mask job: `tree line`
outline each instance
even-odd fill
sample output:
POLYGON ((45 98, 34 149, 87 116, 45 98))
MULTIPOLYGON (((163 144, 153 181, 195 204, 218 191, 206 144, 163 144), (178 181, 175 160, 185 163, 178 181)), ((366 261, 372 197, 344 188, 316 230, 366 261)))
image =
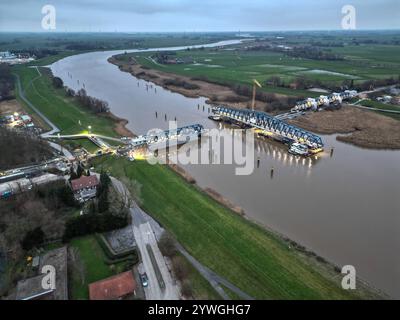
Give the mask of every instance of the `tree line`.
POLYGON ((75 237, 96 233, 100 233, 122 228, 128 225, 130 221, 128 212, 124 204, 121 208, 115 209, 110 206, 111 200, 111 196, 110 191, 112 187, 110 178, 106 173, 102 172, 100 175, 100 184, 97 189, 96 199, 90 203, 88 213, 78 216, 70 218, 66 223, 65 231, 63 237, 63 241, 66 242, 75 237))
MULTIPOLYGON (((76 92, 73 89, 65 87, 66 96, 75 98, 78 103, 82 106, 90 110, 95 113, 102 113, 109 112, 109 107, 107 102, 100 99, 94 97, 88 96, 86 90, 83 88, 76 92)), ((64 88, 64 84, 62 78, 52 76, 52 82, 54 87, 58 89, 64 88)))
POLYGON ((22 131, 8 129, 0 126, 0 149, 2 152, 0 159, 0 168, 4 170, 7 169, 22 165, 26 165, 38 163, 51 157, 53 153, 47 142, 36 136, 29 135, 22 131))
POLYGON ((2 63, 0 63, 0 101, 5 100, 7 100, 15 98, 13 93, 14 87, 14 80, 13 76, 11 72, 11 68, 8 64, 2 63))

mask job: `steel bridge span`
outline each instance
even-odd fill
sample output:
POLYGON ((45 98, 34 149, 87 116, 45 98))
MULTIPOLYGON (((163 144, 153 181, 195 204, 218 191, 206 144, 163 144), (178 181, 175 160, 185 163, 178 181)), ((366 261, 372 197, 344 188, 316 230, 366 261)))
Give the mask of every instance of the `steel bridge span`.
POLYGON ((324 145, 321 137, 312 133, 278 119, 263 112, 244 109, 238 109, 222 106, 217 106, 212 108, 213 114, 220 116, 224 120, 228 120, 259 129, 263 133, 268 136, 272 136, 284 142, 298 142, 307 145, 310 149, 315 150, 322 149, 324 145))

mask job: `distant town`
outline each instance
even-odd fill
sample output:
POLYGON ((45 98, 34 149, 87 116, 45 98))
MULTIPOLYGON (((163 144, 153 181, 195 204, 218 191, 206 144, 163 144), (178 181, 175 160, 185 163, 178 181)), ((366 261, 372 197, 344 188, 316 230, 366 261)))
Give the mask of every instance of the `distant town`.
POLYGON ((18 64, 27 63, 35 60, 37 58, 34 56, 32 57, 28 54, 22 54, 24 53, 19 54, 15 54, 8 51, 3 51, 5 52, 0 52, 0 63, 6 63, 11 65, 18 64))

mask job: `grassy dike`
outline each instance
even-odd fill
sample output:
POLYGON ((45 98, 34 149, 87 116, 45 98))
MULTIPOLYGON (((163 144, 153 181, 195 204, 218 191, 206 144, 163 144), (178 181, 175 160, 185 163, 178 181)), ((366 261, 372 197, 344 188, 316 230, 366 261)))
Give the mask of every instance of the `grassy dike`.
POLYGON ((261 299, 354 299, 367 297, 364 292, 358 291, 350 292, 340 289, 341 277, 333 272, 332 267, 318 263, 313 259, 307 258, 294 249, 290 249, 287 243, 274 234, 239 216, 210 198, 195 186, 189 184, 167 167, 159 165, 151 165, 144 161, 130 162, 124 159, 106 157, 95 161, 95 167, 109 171, 114 177, 125 177, 138 181, 142 186, 140 197, 143 201, 143 208, 163 225, 168 230, 176 236, 178 241, 198 260, 254 297, 261 299))
POLYGON ((89 125, 93 127, 92 131, 96 133, 114 137, 118 135, 113 131, 114 121, 106 117, 97 115, 89 110, 83 108, 72 98, 66 96, 64 89, 55 89, 48 74, 48 69, 44 68, 39 68, 41 75, 36 68, 30 68, 26 66, 16 66, 13 71, 18 74, 21 80, 22 87, 28 100, 42 112, 54 123, 60 128, 62 134, 76 134, 86 130, 89 125))

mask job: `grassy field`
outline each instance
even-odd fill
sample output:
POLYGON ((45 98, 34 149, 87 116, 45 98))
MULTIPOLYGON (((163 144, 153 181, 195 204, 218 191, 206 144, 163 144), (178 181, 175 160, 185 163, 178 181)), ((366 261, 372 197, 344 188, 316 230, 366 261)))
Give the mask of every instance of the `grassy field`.
MULTIPOLYGON (((362 100, 357 104, 364 106, 369 107, 386 110, 400 111, 400 106, 399 106, 388 104, 383 103, 378 101, 370 100, 362 100)), ((400 120, 400 114, 391 113, 387 113, 378 111, 376 111, 380 114, 393 118, 397 120, 400 120)))
POLYGON ((109 277, 115 274, 122 272, 121 267, 124 263, 113 265, 108 265, 105 263, 106 257, 102 249, 94 236, 88 236, 74 239, 69 243, 71 249, 76 250, 78 258, 74 265, 75 266, 80 265, 80 267, 76 267, 70 270, 70 298, 75 300, 80 299, 88 299, 89 295, 88 286, 89 284, 109 277))
POLYGON ((63 89, 55 89, 52 84, 45 70, 41 69, 41 76, 38 72, 36 68, 30 68, 26 66, 16 66, 13 70, 20 78, 23 89, 28 100, 42 112, 54 123, 60 128, 62 134, 76 134, 85 132, 90 124, 93 133, 102 134, 107 136, 116 137, 117 135, 113 129, 115 123, 107 117, 97 115, 90 111, 82 107, 73 99, 67 97, 63 89))
POLYGON ((95 165, 99 169, 109 170, 113 176, 120 177, 126 176, 132 180, 136 180, 142 185, 141 196, 143 200, 143 208, 155 218, 168 230, 176 236, 178 241, 185 246, 188 251, 201 262, 245 291, 256 298, 271 299, 350 299, 360 297, 362 292, 350 292, 340 289, 340 275, 334 275, 333 269, 310 260, 305 258, 278 237, 233 213, 210 198, 194 186, 186 183, 183 179, 167 168, 162 166, 152 166, 144 162, 137 162, 133 164, 127 160, 111 158, 103 158, 96 161, 95 165))
MULTIPOLYGON (((192 57, 196 63, 173 65, 161 65, 150 59, 151 53, 131 54, 144 66, 166 72, 192 77, 205 76, 214 81, 227 84, 251 84, 253 79, 265 84, 266 80, 273 76, 280 76, 285 82, 289 82, 298 76, 304 76, 310 79, 319 80, 323 82, 339 84, 346 80, 363 81, 361 80, 378 79, 392 77, 398 77, 400 73, 400 46, 382 46, 349 46, 331 49, 334 53, 339 53, 347 58, 343 61, 323 61, 289 57, 281 53, 266 51, 261 52, 255 51, 212 49, 181 51, 177 52, 177 57, 192 57)), ((319 94, 303 90, 295 90, 264 85, 263 91, 292 95, 298 95, 315 96, 319 94)))
POLYGON ((193 297, 197 300, 219 300, 221 299, 220 295, 216 292, 210 284, 190 263, 182 254, 178 254, 182 259, 182 261, 185 265, 188 271, 187 279, 189 282, 193 293, 193 297))

